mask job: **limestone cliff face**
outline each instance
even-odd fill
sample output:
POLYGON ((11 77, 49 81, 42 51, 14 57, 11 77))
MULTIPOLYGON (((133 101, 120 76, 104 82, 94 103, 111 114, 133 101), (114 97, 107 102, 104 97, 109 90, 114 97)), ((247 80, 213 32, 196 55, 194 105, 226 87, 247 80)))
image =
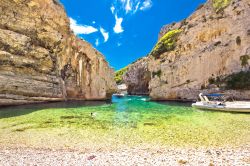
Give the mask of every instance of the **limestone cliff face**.
POLYGON ((149 58, 145 57, 128 66, 128 70, 125 75, 124 73, 123 79, 127 87, 128 94, 133 95, 149 95, 149 91, 148 86, 149 88, 149 82, 151 78, 151 74, 149 70, 148 72, 148 59, 149 58))
POLYGON ((158 43, 148 57, 148 69, 151 73, 151 78, 149 85, 150 96, 154 99, 158 100, 181 99, 196 99, 198 93, 203 92, 219 92, 222 90, 227 93, 231 93, 240 98, 245 98, 250 99, 250 87, 246 87, 244 91, 224 88, 215 83, 219 78, 225 78, 228 76, 241 71, 249 71, 250 57, 250 0, 233 0, 229 1, 219 0, 208 0, 208 2, 202 6, 188 18, 179 23, 175 23, 163 27, 160 33, 158 43))
POLYGON ((69 25, 69 20, 62 6, 55 0, 1 0, 0 3, 0 92, 0 105, 8 105, 30 103, 48 101, 54 101, 70 99, 83 100, 101 100, 109 98, 116 89, 116 85, 113 78, 114 73, 105 60, 103 56, 88 43, 76 37, 71 31, 69 25))

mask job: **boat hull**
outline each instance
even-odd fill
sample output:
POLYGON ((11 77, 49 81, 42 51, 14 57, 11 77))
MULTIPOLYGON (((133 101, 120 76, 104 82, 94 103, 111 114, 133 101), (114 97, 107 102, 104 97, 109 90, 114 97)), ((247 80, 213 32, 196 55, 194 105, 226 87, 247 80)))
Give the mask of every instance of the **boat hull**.
POLYGON ((231 112, 246 113, 250 113, 250 107, 248 108, 237 108, 222 106, 214 106, 202 105, 194 103, 193 105, 192 103, 192 107, 202 110, 214 111, 227 112, 231 112))

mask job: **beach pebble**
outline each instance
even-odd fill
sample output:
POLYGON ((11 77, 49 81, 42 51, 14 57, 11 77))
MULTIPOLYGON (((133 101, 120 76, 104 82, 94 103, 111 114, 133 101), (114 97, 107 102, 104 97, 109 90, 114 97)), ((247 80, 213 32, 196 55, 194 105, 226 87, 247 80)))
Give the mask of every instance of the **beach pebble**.
POLYGON ((166 166, 164 165, 178 166, 183 165, 188 166, 195 165, 203 166, 226 165, 232 165, 249 166, 250 150, 249 146, 244 147, 235 149, 215 149, 211 148, 207 149, 199 148, 194 149, 190 148, 181 148, 153 147, 149 148, 141 147, 137 147, 124 149, 108 150, 91 150, 91 152, 86 151, 62 150, 53 150, 25 148, 16 148, 0 147, 0 165, 9 166, 23 165, 38 166, 45 166, 50 165, 57 166, 72 165, 76 166, 80 165, 103 166, 115 165, 124 166, 136 165, 140 166, 166 166))

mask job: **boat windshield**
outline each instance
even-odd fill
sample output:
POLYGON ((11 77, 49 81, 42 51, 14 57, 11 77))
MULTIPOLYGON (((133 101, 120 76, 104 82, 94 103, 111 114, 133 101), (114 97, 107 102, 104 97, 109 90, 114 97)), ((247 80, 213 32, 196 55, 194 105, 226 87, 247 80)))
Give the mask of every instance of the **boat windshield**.
POLYGON ((203 95, 205 96, 211 101, 225 101, 225 96, 221 94, 207 94, 203 95))
POLYGON ((223 97, 225 95, 219 94, 206 94, 203 96, 212 97, 223 97))

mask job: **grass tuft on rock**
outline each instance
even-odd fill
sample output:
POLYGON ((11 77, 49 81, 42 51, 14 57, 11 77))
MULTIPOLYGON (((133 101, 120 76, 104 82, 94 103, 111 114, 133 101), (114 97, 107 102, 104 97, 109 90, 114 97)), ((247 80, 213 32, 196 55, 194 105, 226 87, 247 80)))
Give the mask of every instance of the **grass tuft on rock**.
POLYGON ((227 7, 231 1, 232 0, 215 0, 211 1, 213 2, 213 8, 214 8, 216 12, 220 12, 221 11, 227 7))
POLYGON ((173 30, 172 30, 166 33, 159 41, 151 52, 152 53, 150 53, 153 57, 158 58, 160 54, 161 54, 168 51, 172 51, 176 46, 177 38, 181 32, 183 30, 177 29, 173 30))
POLYGON ((127 70, 128 72, 128 67, 125 67, 121 69, 117 71, 116 70, 115 76, 115 80, 117 84, 122 84, 123 82, 123 78, 122 78, 125 73, 126 75, 127 70))

